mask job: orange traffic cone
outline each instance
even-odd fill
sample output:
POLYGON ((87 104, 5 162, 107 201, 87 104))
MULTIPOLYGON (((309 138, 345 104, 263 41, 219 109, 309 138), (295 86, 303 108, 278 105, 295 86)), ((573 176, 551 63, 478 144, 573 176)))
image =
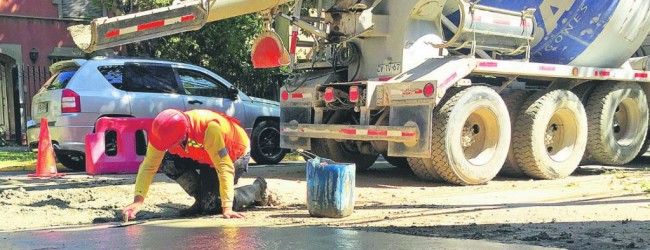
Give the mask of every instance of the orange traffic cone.
POLYGON ((27 174, 28 177, 58 177, 66 175, 64 174, 59 174, 57 170, 55 158, 48 127, 46 118, 41 118, 41 122, 40 127, 38 148, 37 159, 36 174, 27 174))

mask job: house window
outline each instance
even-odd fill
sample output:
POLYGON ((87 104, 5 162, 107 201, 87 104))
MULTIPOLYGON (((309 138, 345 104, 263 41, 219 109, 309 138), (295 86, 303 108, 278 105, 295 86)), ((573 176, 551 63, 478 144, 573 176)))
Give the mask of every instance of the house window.
POLYGON ((53 48, 52 52, 48 54, 48 59, 50 60, 50 64, 53 64, 58 62, 61 61, 73 59, 85 58, 86 54, 77 48, 71 47, 56 47, 54 48, 53 48))
POLYGON ((103 16, 103 10, 99 4, 93 4, 94 0, 59 0, 60 4, 60 8, 59 9, 60 13, 60 17, 65 18, 90 19, 97 18, 103 16))

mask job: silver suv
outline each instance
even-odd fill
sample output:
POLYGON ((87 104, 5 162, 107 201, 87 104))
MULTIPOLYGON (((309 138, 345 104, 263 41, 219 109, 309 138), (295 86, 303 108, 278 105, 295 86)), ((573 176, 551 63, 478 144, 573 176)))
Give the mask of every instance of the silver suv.
MULTIPOLYGON (((52 141, 57 158, 64 166, 76 170, 83 170, 85 166, 85 147, 84 143, 86 134, 93 132, 96 121, 102 117, 126 117, 153 118, 161 111, 168 108, 174 108, 182 110, 201 109, 217 110, 239 119, 251 138, 251 156, 259 164, 273 164, 279 162, 287 152, 279 147, 279 119, 280 111, 278 102, 248 96, 215 73, 197 66, 176 62, 142 59, 122 59, 98 57, 90 60, 78 59, 58 62, 50 67, 52 76, 34 97, 32 103, 32 121, 28 122, 27 137, 30 148, 37 149, 40 121, 41 116, 47 118, 52 141)), ((107 145, 107 150, 113 150, 107 145)))

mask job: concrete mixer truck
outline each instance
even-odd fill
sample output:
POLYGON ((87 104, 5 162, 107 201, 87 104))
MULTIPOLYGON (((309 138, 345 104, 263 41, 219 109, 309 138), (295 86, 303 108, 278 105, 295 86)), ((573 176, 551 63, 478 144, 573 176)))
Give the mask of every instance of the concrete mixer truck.
POLYGON ((277 6, 288 1, 234 0, 204 1, 180 1, 169 7, 118 17, 97 19, 89 25, 70 27, 74 39, 81 48, 88 51, 199 28, 206 23, 252 12, 260 12, 266 31, 255 41, 252 59, 255 66, 268 67, 289 64, 294 71, 281 90, 281 145, 286 148, 307 150, 336 161, 355 163, 359 172, 371 167, 380 155, 397 167, 409 168, 421 179, 440 180, 461 185, 483 184, 499 173, 541 179, 554 179, 569 176, 583 161, 611 165, 626 164, 647 150, 649 75, 646 58, 630 58, 647 37, 650 26, 650 1, 634 0, 366 0, 316 0, 311 16, 301 16, 301 1, 294 2, 292 14, 282 12, 277 6), (294 57, 299 28, 314 38, 309 59, 301 62, 294 57), (278 37, 271 25, 273 20, 284 20, 294 26, 290 37, 278 37), (282 39, 290 41, 287 53, 282 39))

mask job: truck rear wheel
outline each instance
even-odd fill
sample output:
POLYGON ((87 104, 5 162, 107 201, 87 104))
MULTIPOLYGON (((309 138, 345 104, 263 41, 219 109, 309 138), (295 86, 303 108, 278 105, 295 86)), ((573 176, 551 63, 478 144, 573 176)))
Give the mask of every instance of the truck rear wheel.
POLYGON ((587 111, 589 115, 589 126, 587 152, 591 155, 591 159, 602 164, 614 165, 625 164, 631 161, 637 156, 645 141, 648 128, 648 109, 646 96, 640 86, 636 83, 624 82, 609 82, 600 86, 592 93, 586 106, 587 111))
MULTIPOLYGON (((586 107, 588 101, 591 94, 595 88, 597 84, 598 83, 583 83, 571 89, 572 92, 579 97, 584 106, 586 107)), ((587 165, 595 163, 591 159, 591 157, 588 151, 585 151, 581 162, 580 165, 587 165)))
POLYGON ((312 151, 322 157, 328 158, 336 162, 347 163, 355 163, 357 172, 364 171, 371 167, 375 162, 379 155, 363 154, 359 152, 353 141, 336 142, 336 140, 328 139, 316 139, 312 141, 312 151), (314 148, 318 148, 317 150, 313 150, 314 148))
POLYGON ((427 161, 435 167, 434 171, 443 179, 451 183, 462 185, 470 185, 483 184, 494 178, 500 170, 506 159, 510 140, 510 123, 507 108, 501 97, 492 89, 482 86, 476 86, 451 90, 434 111, 433 117, 432 146, 432 158, 422 160, 427 161))
POLYGON ((578 166, 583 156, 587 141, 587 120, 585 110, 578 96, 567 90, 554 90, 533 95, 527 100, 517 118, 514 132, 512 145, 518 165, 525 174, 531 177, 539 179, 556 179, 563 178, 571 174, 578 166))
POLYGON ((435 169, 432 162, 428 159, 418 158, 407 158, 408 163, 410 168, 415 175, 419 178, 424 180, 433 181, 445 181, 440 176, 435 169))
MULTIPOLYGON (((525 101, 535 92, 530 90, 513 90, 513 91, 503 96, 504 101, 508 109, 511 123, 511 128, 514 129, 515 127, 515 122, 517 117, 520 112, 525 101)), ((514 151, 514 147, 509 147, 509 149, 506 160, 500 172, 498 172, 502 175, 514 177, 520 177, 525 175, 519 166, 516 160, 514 151)), ((512 138, 511 139, 511 145, 512 143, 512 138)))
POLYGON ((390 164, 398 168, 403 169, 410 169, 409 164, 406 157, 397 157, 387 156, 386 154, 382 154, 382 157, 390 164))
POLYGON ((647 134, 646 138, 638 154, 637 153, 637 158, 640 157, 642 157, 646 152, 647 154, 649 147, 650 149, 650 127, 649 130, 647 134))

